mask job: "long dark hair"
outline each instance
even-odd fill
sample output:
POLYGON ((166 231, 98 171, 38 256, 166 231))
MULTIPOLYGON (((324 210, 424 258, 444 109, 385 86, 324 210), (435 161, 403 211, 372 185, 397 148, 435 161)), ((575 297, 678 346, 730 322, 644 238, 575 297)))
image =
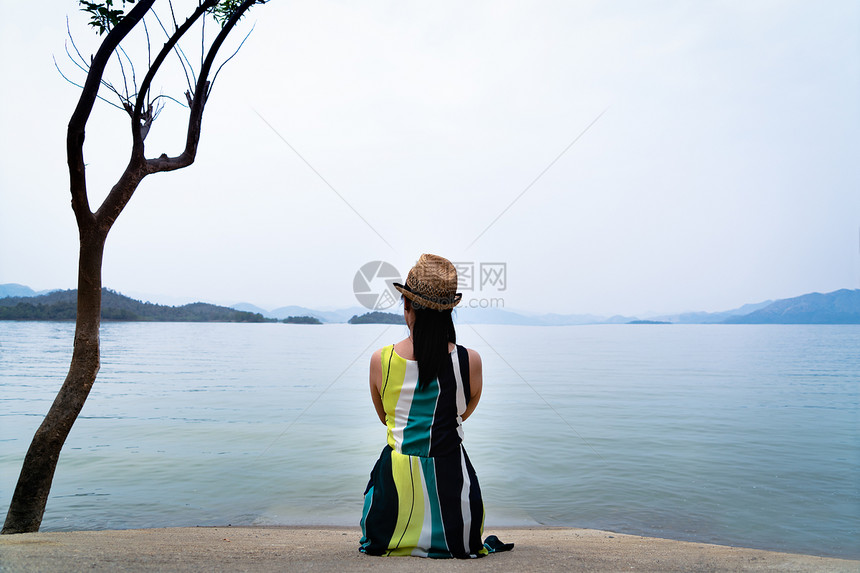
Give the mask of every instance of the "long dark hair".
POLYGON ((448 348, 448 343, 456 343, 456 334, 453 322, 451 309, 440 311, 424 307, 406 298, 403 304, 410 304, 414 311, 415 317, 412 330, 413 350, 415 358, 418 363, 419 375, 419 387, 424 388, 437 377, 449 353, 448 348))

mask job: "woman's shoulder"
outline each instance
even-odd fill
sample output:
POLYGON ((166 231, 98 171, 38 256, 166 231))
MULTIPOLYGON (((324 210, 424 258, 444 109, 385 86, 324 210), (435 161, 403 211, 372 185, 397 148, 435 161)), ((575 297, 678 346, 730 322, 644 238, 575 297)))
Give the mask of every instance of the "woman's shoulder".
POLYGON ((467 352, 469 357, 470 363, 480 365, 481 363, 481 357, 479 353, 475 350, 470 348, 466 348, 464 347, 467 352))
POLYGON ((457 343, 456 346, 460 349, 467 352, 471 356, 479 356, 479 353, 475 350, 471 348, 469 348, 461 344, 457 343))
POLYGON ((382 359, 384 355, 390 354, 393 350, 394 344, 390 344, 383 347, 377 349, 372 353, 371 357, 371 361, 378 361, 382 359))
POLYGON ((372 353, 370 360, 371 371, 374 371, 380 369, 382 364, 382 351, 385 350, 381 348, 372 353))
POLYGON ((407 340, 386 345, 374 351, 371 357, 371 361, 375 361, 386 360, 393 355, 394 356, 410 360, 412 355, 411 346, 404 344, 404 342, 408 342, 408 338, 407 340))
POLYGON ((468 348, 462 345, 458 344, 456 346, 458 350, 466 353, 468 357, 470 364, 474 364, 481 365, 481 357, 479 353, 475 350, 471 348, 468 348))
POLYGON ((408 360, 414 360, 414 352, 411 340, 407 338, 396 343, 387 346, 382 349, 384 353, 392 353, 398 357, 408 360))
POLYGON ((390 352, 393 348, 396 345, 392 343, 382 347, 378 348, 373 352, 373 356, 381 356, 386 352, 390 352))

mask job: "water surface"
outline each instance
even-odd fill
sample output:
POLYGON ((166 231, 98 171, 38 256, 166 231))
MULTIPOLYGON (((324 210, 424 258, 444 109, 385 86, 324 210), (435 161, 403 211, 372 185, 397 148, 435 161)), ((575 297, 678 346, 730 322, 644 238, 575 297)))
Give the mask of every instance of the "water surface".
MULTIPOLYGON (((551 327, 461 325, 458 340, 482 353, 486 383, 480 407, 466 425, 466 446, 482 482, 489 526, 538 524, 601 528, 622 532, 824 555, 860 558, 860 432, 857 413, 860 396, 860 326, 713 325, 618 325, 551 327)), ((258 524, 357 524, 368 474, 385 441, 385 430, 376 417, 368 396, 367 369, 371 350, 402 338, 404 327, 379 325, 105 323, 102 336, 102 371, 61 456, 42 531, 191 525, 258 524)), ((27 445, 63 381, 71 355, 72 323, 0 322, 0 511, 5 513, 27 445)))

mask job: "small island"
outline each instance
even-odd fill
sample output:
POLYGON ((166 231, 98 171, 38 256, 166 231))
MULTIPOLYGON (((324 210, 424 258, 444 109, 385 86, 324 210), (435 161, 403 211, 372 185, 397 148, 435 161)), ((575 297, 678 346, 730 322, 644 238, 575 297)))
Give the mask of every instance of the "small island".
POLYGON ((651 320, 635 320, 627 322, 627 324, 671 324, 673 323, 667 321, 651 320))
POLYGON ((290 316, 282 320, 283 323, 288 324, 312 324, 319 325, 323 323, 320 320, 312 316, 290 316))
POLYGON ((360 316, 356 315, 349 319, 348 324, 394 324, 405 325, 405 320, 402 314, 387 313, 383 312, 375 311, 364 314, 360 316))

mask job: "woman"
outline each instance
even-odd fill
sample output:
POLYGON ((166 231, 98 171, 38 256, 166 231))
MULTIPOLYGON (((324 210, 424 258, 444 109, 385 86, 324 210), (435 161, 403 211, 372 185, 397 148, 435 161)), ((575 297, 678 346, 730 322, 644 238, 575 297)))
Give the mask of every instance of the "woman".
POLYGON ((370 370, 371 396, 379 418, 387 427, 387 444, 372 471, 365 494, 360 551, 370 555, 410 555, 439 558, 481 557, 491 552, 510 549, 512 544, 502 544, 494 535, 482 543, 484 508, 477 476, 462 445, 462 423, 475 409, 481 396, 482 384, 481 358, 476 351, 457 345, 451 310, 460 302, 462 295, 456 292, 457 271, 447 259, 425 253, 409 272, 405 284, 393 284, 403 295, 404 315, 409 332, 408 338, 378 350, 372 355, 370 370))

